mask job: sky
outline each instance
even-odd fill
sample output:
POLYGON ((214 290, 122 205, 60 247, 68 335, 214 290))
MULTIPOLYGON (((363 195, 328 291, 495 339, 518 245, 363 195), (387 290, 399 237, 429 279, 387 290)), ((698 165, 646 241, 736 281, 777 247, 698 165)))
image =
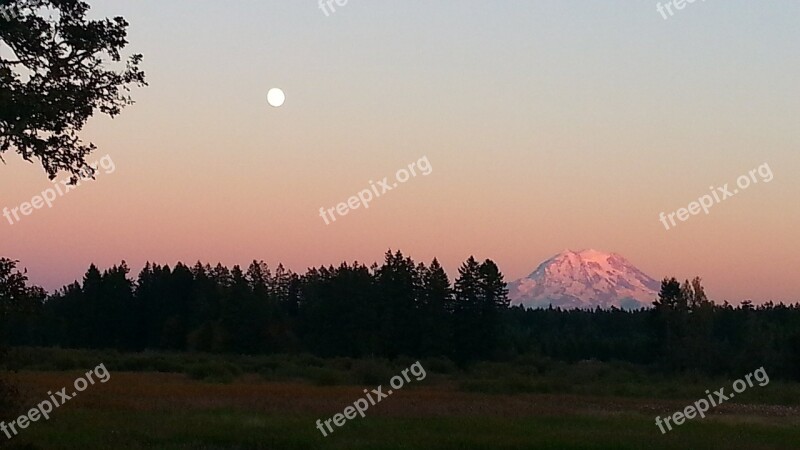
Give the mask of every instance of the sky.
MULTIPOLYGON (((90 160, 112 161, 114 166, 13 224, 0 216, 0 255, 21 261, 31 281, 52 290, 81 277, 91 262, 104 269, 125 259, 135 274, 146 261, 245 264, 256 258, 300 272, 311 266, 380 261, 387 249, 399 249, 419 262, 439 258, 451 276, 469 255, 496 261, 509 281, 530 274, 540 262, 564 250, 591 248, 619 253, 653 278, 701 276, 712 300, 800 301, 800 206, 800 134, 796 118, 800 117, 798 1, 698 0, 664 20, 654 1, 380 1, 351 0, 326 14, 313 0, 136 0, 90 0, 93 17, 122 15, 131 23, 129 52, 142 53, 150 87, 134 90, 135 104, 113 120, 97 115, 81 135, 99 147, 90 160), (772 172, 771 182, 755 172, 751 186, 699 213, 667 229, 658 216, 674 213, 707 194, 766 164, 772 172), (387 176, 392 190, 328 223, 319 214, 376 185, 387 176), (425 157, 431 169, 393 187, 396 172, 425 157), (270 88, 283 89, 287 102, 277 109, 266 102, 270 88)), ((40 166, 7 151, 0 167, 0 208, 17 208, 51 186, 40 166)))

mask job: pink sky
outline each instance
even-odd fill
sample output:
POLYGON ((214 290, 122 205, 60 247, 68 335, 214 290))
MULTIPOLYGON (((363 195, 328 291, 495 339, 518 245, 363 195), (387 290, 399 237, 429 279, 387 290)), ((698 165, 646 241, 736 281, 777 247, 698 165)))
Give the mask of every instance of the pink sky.
MULTIPOLYGON (((127 5, 99 2, 98 12, 121 13, 132 23, 131 49, 144 54, 150 87, 133 93, 138 103, 115 120, 93 119, 83 135, 99 146, 96 158, 109 154, 117 168, 12 225, 0 222, 0 255, 20 260, 32 280, 52 290, 81 276, 91 261, 104 268, 125 259, 137 271, 145 261, 244 264, 255 258, 303 272, 309 266, 356 260, 368 263, 380 260, 387 249, 400 249, 420 262, 439 257, 451 276, 468 255, 496 260, 509 281, 528 274, 543 260, 565 249, 593 248, 620 253, 653 278, 702 276, 713 299, 800 301, 800 253, 798 193, 800 92, 795 88, 800 66, 786 35, 799 33, 786 13, 754 17, 741 7, 710 5, 667 24, 653 11, 602 12, 585 4, 477 6, 477 12, 432 5, 423 18, 407 6, 351 5, 329 18, 307 5, 257 6, 231 11, 202 0, 196 10, 183 10, 179 24, 154 1, 127 5), (659 212, 671 213, 765 162, 774 169, 774 181, 758 184, 667 231, 658 220, 659 212), (434 169, 429 176, 418 177, 327 226, 319 216, 319 207, 331 207, 426 155, 434 169), (264 97, 271 87, 283 88, 288 99, 282 108, 269 108, 264 97), (728 19, 710 22, 697 16, 712 13, 728 19)), ((16 208, 50 186, 40 168, 6 152, 7 165, 0 165, 0 207, 16 208)))

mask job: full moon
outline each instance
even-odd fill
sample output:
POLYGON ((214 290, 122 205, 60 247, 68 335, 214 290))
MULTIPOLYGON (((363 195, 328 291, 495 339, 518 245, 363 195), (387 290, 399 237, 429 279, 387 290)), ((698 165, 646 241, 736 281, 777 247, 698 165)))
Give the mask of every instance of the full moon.
POLYGON ((279 107, 283 105, 285 101, 285 94, 281 89, 277 88, 273 88, 268 91, 267 98, 269 104, 274 107, 279 107))

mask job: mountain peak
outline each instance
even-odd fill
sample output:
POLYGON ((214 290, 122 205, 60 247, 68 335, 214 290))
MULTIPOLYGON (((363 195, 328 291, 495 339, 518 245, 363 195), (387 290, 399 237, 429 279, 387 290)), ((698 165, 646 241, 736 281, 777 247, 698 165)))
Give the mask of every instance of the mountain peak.
POLYGON ((642 272, 619 254, 587 249, 576 251, 568 249, 542 262, 528 277, 520 279, 509 284, 509 296, 513 304, 519 304, 530 307, 560 306, 566 308, 593 308, 598 306, 605 308, 613 306, 626 309, 632 309, 649 305, 657 296, 659 285, 657 281, 642 272))

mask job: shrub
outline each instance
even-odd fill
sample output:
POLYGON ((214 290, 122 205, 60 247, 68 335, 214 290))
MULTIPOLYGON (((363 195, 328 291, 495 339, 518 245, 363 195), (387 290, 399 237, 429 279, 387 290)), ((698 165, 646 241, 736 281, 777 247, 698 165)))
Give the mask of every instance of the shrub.
POLYGON ((191 379, 222 383, 230 383, 240 374, 240 370, 235 366, 229 363, 211 362, 202 362, 191 366, 187 373, 191 379))
POLYGON ((448 359, 444 358, 432 358, 422 361, 423 367, 428 371, 432 373, 445 374, 452 374, 458 372, 458 368, 453 362, 448 359))
POLYGON ((311 377, 311 381, 318 386, 332 386, 342 384, 344 378, 341 373, 335 370, 324 368, 319 368, 314 370, 311 377))
POLYGON ((17 389, 5 381, 0 378, 0 418, 8 418, 14 414, 18 406, 19 398, 17 389))
POLYGON ((370 359, 356 362, 353 369, 356 380, 359 384, 371 386, 383 384, 389 380, 394 374, 394 373, 383 360, 370 359))

